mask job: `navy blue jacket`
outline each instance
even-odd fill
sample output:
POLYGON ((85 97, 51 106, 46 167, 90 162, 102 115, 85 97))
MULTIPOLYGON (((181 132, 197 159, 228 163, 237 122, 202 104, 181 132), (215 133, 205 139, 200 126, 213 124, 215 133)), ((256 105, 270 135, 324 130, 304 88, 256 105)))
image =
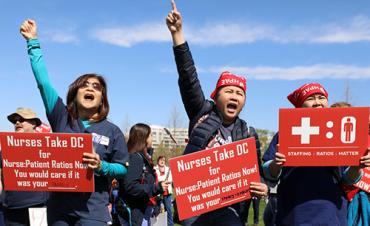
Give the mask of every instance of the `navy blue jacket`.
MULTIPOLYGON (((185 149, 184 154, 188 154, 202 150, 204 150, 211 139, 215 136, 222 125, 223 120, 222 115, 218 110, 214 102, 206 99, 202 90, 191 53, 188 44, 186 43, 174 47, 174 51, 175 59, 179 76, 178 83, 183 103, 189 119, 189 141, 185 149), (200 123, 198 123, 199 119, 205 115, 209 115, 206 119, 200 123)), ((237 117, 235 121, 235 125, 231 133, 232 140, 235 141, 247 138, 253 136, 255 137, 260 174, 263 172, 261 164, 260 144, 258 136, 253 127, 248 127, 245 121, 237 117)), ((232 205, 238 212, 239 210, 239 205, 232 205)))
MULTIPOLYGON (((80 119, 74 120, 71 125, 68 120, 69 115, 66 107, 63 103, 61 98, 58 98, 57 102, 52 112, 47 115, 51 126, 54 132, 73 133, 91 133, 93 137, 93 146, 95 150, 99 155, 102 160, 113 163, 119 163, 125 166, 128 159, 128 155, 126 143, 123 134, 119 128, 106 119, 100 121, 93 124, 87 128, 84 127, 80 119), (105 143, 101 142, 101 139, 96 139, 104 136, 109 142, 105 143)), ((110 214, 108 209, 109 199, 110 182, 108 178, 95 173, 94 177, 95 191, 91 193, 85 192, 52 192, 48 201, 48 219, 54 219, 54 216, 58 217, 57 213, 67 214, 83 218, 107 222, 111 220, 110 214)))
POLYGON ((152 166, 149 162, 144 156, 143 152, 138 152, 134 153, 130 153, 129 158, 129 164, 127 174, 125 175, 123 180, 120 180, 120 189, 119 193, 121 197, 130 208, 132 215, 132 225, 141 225, 144 216, 145 210, 148 205, 150 198, 155 196, 163 192, 161 186, 156 183, 156 178, 155 171, 152 166))
MULTIPOLYGON (((345 167, 283 167, 277 192, 277 210, 276 225, 292 225, 296 226, 307 225, 338 225, 343 226, 347 225, 347 202, 341 189, 338 184, 345 167)), ((274 159, 276 151, 276 144, 278 144, 278 134, 275 134, 270 144, 263 157, 264 162, 274 159)))
MULTIPOLYGON (((220 128, 223 122, 222 115, 218 110, 214 102, 206 99, 202 90, 191 53, 188 44, 186 43, 174 47, 174 53, 179 77, 178 82, 183 103, 189 119, 189 141, 184 153, 185 154, 203 150, 220 128), (197 124, 200 118, 205 115, 209 116, 201 123, 197 124)), ((254 136, 256 140, 256 145, 259 163, 261 158, 260 149, 260 144, 257 133, 253 127, 248 127, 246 122, 240 118, 236 118, 234 128, 231 135, 234 142, 248 137, 254 136)))

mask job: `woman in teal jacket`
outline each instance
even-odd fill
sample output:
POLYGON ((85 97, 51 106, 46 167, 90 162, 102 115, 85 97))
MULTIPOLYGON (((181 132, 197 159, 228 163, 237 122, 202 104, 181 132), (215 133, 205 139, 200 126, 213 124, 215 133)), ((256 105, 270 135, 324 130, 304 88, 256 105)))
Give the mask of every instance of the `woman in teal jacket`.
POLYGON ((109 177, 122 178, 127 171, 125 165, 127 166, 128 158, 127 146, 123 134, 117 126, 107 121, 107 116, 109 112, 109 104, 107 96, 107 86, 105 80, 102 76, 95 74, 86 74, 79 77, 69 86, 67 97, 67 102, 65 105, 50 82, 37 36, 37 27, 35 21, 31 20, 27 20, 21 25, 20 32, 27 41, 28 52, 30 59, 33 72, 45 106, 47 116, 54 132, 73 133, 91 133, 93 137, 93 141, 94 153, 84 153, 81 157, 90 170, 94 170, 95 180, 95 192, 89 193, 65 192, 57 192, 51 193, 47 206, 48 218, 48 225, 55 226, 73 225, 100 226, 106 226, 111 219, 108 209, 109 199, 109 177))

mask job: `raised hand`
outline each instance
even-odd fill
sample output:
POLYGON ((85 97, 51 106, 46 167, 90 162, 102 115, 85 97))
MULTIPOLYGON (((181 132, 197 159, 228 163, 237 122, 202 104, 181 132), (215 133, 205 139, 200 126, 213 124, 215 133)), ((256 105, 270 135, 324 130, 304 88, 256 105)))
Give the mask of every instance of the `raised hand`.
POLYGON ((175 46, 177 46, 186 42, 183 36, 182 27, 182 17, 180 13, 178 12, 175 1, 173 0, 171 0, 172 10, 168 15, 166 18, 166 23, 169 30, 171 33, 174 47, 175 46))
POLYGON ((37 38, 37 25, 35 21, 30 19, 26 19, 22 24, 20 28, 20 32, 22 35, 26 40, 35 39, 37 38))
POLYGON ((173 33, 178 32, 182 30, 182 18, 180 13, 178 12, 175 1, 173 0, 171 0, 172 10, 168 15, 166 18, 166 22, 167 26, 171 33, 173 33))

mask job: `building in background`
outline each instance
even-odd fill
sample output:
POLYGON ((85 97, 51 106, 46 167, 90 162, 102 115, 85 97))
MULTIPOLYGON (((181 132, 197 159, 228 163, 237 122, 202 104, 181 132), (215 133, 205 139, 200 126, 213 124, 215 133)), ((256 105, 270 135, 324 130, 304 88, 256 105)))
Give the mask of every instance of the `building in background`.
POLYGON ((188 139, 188 129, 186 128, 167 128, 162 126, 152 125, 151 124, 152 134, 152 139, 153 137, 152 145, 154 149, 158 148, 161 144, 164 148, 172 149, 178 147, 185 147, 187 143, 188 139))

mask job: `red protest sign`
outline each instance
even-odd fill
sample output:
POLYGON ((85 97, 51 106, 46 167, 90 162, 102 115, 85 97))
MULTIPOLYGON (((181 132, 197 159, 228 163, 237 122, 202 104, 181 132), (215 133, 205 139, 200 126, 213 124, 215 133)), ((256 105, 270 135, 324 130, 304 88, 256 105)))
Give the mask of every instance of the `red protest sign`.
POLYGON ((279 151, 287 156, 285 166, 330 166, 359 165, 360 157, 364 155, 367 149, 368 125, 369 107, 357 107, 355 108, 307 108, 285 109, 280 109, 279 114, 279 151))
POLYGON ((87 165, 82 163, 82 156, 84 152, 92 152, 92 138, 91 134, 85 134, 37 133, 10 133, 0 132, 0 138, 3 162, 2 161, 4 182, 4 190, 31 191, 53 191, 76 192, 94 192, 94 180, 93 171, 87 169, 87 165))
POLYGON ((369 193, 370 193, 370 168, 368 167, 366 168, 364 168, 363 171, 364 173, 360 181, 355 184, 354 186, 360 188, 360 189, 365 191, 369 193))
POLYGON ((249 138, 240 141, 214 148, 170 159, 170 164, 176 196, 176 199, 180 220, 194 216, 233 204, 241 201, 250 198, 249 186, 250 182, 260 182, 255 142, 255 138, 249 138))
MULTIPOLYGON (((370 193, 370 167, 366 167, 368 168, 364 168, 363 171, 364 173, 360 181, 355 184, 355 186, 369 193, 370 193)), ((368 147, 370 147, 370 134, 368 137, 368 147)))

